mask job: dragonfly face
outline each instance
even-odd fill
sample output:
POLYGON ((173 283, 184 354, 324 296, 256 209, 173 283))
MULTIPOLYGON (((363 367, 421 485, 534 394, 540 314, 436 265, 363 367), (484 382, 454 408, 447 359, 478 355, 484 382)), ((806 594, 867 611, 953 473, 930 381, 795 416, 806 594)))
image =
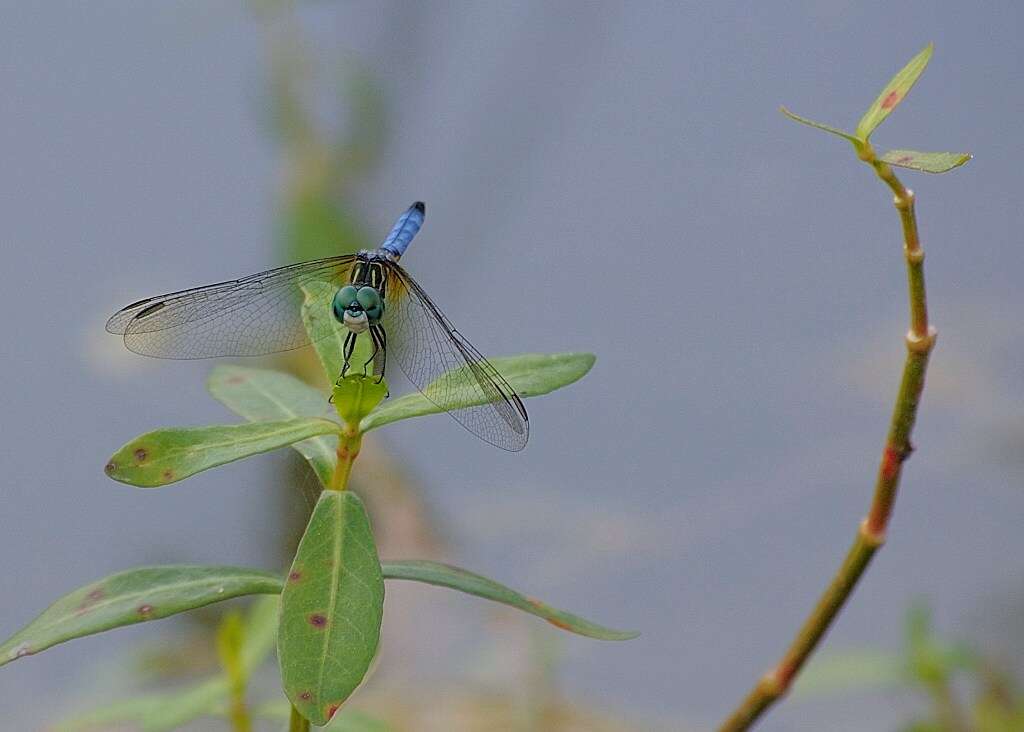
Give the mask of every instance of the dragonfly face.
POLYGON ((332 307, 334 317, 353 333, 358 334, 366 332, 370 327, 378 325, 384 313, 384 301, 378 290, 370 285, 355 286, 350 284, 338 290, 333 300, 332 307))
POLYGON ((342 376, 358 364, 350 363, 357 338, 368 338, 374 348, 370 360, 361 365, 365 374, 372 362, 373 371, 382 378, 388 361, 393 359, 424 396, 449 413, 467 429, 491 444, 512 451, 523 449, 529 436, 529 421, 520 397, 494 366, 462 336, 399 262, 424 221, 425 206, 416 202, 403 213, 378 249, 285 266, 237 279, 148 298, 125 307, 108 320, 107 331, 123 336, 126 347, 143 355, 179 359, 259 355, 289 350, 337 333, 336 321, 348 331, 343 344, 342 376), (307 287, 315 283, 330 285, 325 300, 312 306, 330 308, 334 318, 318 319, 321 325, 309 331, 300 314, 310 303, 307 287))

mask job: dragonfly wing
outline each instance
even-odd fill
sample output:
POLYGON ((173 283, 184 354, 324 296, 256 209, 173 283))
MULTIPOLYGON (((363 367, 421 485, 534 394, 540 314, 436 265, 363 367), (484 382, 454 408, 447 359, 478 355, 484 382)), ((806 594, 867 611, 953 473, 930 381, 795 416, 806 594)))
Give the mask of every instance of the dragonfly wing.
MULTIPOLYGON (((278 268, 241 278, 146 299, 128 306, 111 317, 106 327, 109 332, 122 335, 126 346, 134 352, 155 357, 175 359, 196 359, 223 356, 251 356, 290 350, 309 344, 310 338, 301 319, 301 307, 305 297, 303 285, 318 280, 341 286, 347 282, 354 255, 343 255, 278 268)), ((324 337, 331 331, 313 333, 313 339, 324 337)), ((333 319, 321 319, 330 324, 333 319)))
POLYGON ((490 362, 460 334, 415 281, 399 264, 388 263, 388 277, 384 323, 387 336, 387 357, 396 361, 409 380, 432 402, 449 413, 468 430, 487 442, 510 451, 520 451, 527 442, 529 431, 528 416, 521 400, 512 387, 490 362))

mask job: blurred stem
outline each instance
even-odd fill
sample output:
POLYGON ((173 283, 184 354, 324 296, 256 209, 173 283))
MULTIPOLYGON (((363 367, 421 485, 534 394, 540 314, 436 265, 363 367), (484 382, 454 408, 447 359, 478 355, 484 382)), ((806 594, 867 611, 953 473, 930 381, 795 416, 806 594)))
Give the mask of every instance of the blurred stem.
POLYGON ((964 713, 956 699, 948 679, 945 678, 928 683, 928 689, 936 705, 937 717, 944 729, 950 732, 970 732, 970 726, 967 721, 964 713))
POLYGON ((246 708, 244 697, 244 687, 233 686, 232 690, 229 711, 229 717, 233 732, 251 732, 252 728, 250 717, 246 708))
POLYGON ((310 732, 310 722, 300 714, 293 705, 291 709, 289 724, 289 732, 310 732))
POLYGON ((337 451, 337 463, 328 487, 330 490, 341 491, 346 490, 352 466, 359 453, 361 446, 361 433, 357 426, 346 425, 342 433, 339 437, 339 443, 337 451))
POLYGON ((935 343, 936 333, 928 321, 923 265, 924 253, 920 243, 914 207, 914 194, 901 183, 888 165, 878 159, 867 140, 856 145, 859 158, 873 168, 878 177, 894 192, 894 204, 901 219, 907 268, 911 325, 905 339, 907 350, 902 376, 878 470, 872 503, 843 562, 780 661, 763 676, 720 728, 718 732, 736 732, 748 729, 766 710, 786 693, 803 665, 821 640, 848 599, 871 559, 884 542, 901 475, 902 465, 913 449, 910 438, 916 416, 930 353, 935 343))

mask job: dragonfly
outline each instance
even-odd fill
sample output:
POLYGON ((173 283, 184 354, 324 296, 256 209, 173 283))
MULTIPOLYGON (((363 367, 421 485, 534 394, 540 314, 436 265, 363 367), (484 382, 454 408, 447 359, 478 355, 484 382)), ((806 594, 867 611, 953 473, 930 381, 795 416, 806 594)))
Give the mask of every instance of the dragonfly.
POLYGON ((236 279, 152 297, 128 305, 113 315, 105 325, 108 332, 122 336, 126 347, 137 354, 168 359, 191 359, 263 355, 296 349, 344 329, 342 378, 356 365, 351 362, 358 338, 368 338, 372 346, 371 359, 361 365, 365 374, 372 361, 372 372, 382 379, 389 359, 397 363, 410 382, 426 397, 472 433, 491 444, 509 451, 522 450, 529 436, 529 421, 523 402, 506 378, 461 334, 399 262, 425 221, 425 203, 415 202, 398 219, 379 248, 283 266, 236 279), (311 286, 327 282, 334 297, 312 305, 330 312, 316 321, 325 324, 309 333, 300 312, 311 286))

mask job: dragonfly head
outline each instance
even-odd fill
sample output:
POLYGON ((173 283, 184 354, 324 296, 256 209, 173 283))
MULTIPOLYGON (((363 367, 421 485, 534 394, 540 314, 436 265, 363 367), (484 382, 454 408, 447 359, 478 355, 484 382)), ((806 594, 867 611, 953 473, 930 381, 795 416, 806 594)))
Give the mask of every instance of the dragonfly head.
POLYGON ((360 333, 366 331, 369 326, 378 324, 384 313, 384 303, 378 291, 373 286, 364 286, 346 285, 338 290, 333 299, 332 308, 335 318, 346 326, 351 332, 360 333))

